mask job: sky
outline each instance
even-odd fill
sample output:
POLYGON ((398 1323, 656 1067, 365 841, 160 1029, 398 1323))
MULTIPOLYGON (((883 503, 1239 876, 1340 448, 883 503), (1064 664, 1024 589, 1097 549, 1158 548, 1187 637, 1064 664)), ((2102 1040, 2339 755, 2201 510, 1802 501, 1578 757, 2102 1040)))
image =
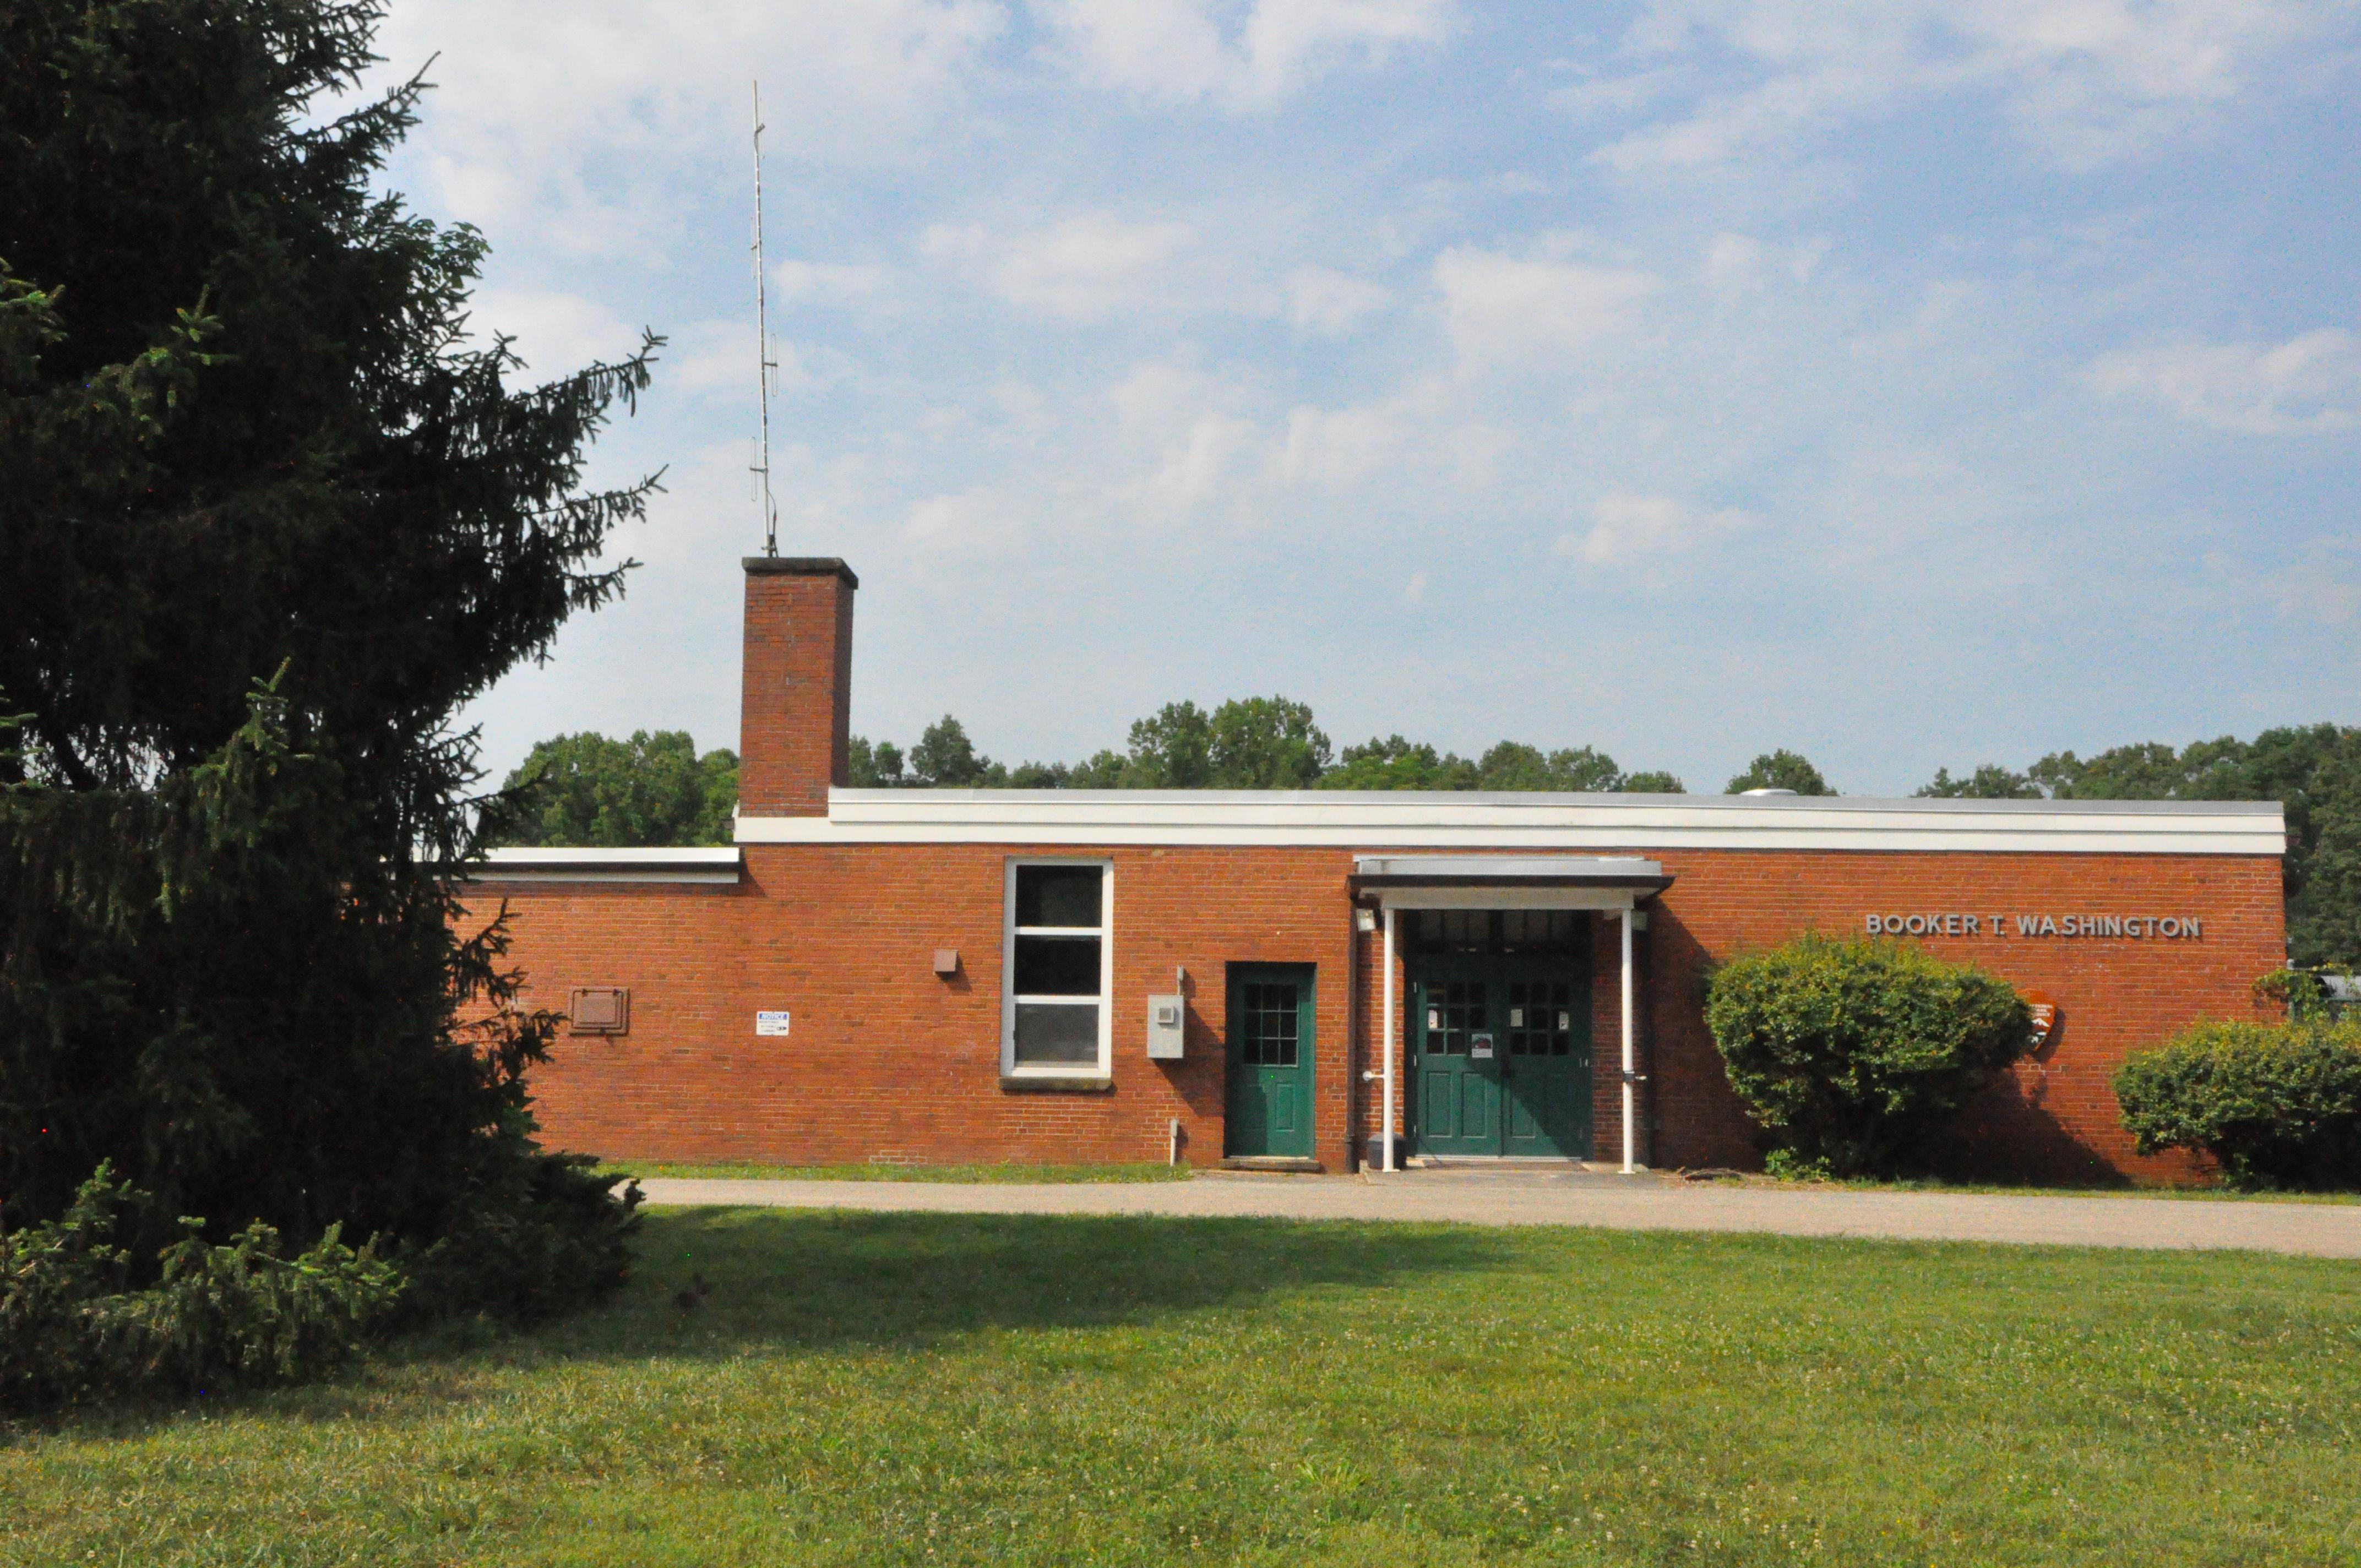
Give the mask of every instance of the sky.
POLYGON ((1396 731, 1472 755, 1499 739, 1596 748, 1713 791, 1762 750, 1803 751, 1843 794, 1905 795, 1946 767, 2361 716, 2361 3, 2305 0, 1664 0, 1585 5, 1488 0, 395 0, 377 42, 387 80, 428 68, 424 119, 386 176, 423 214, 478 225, 492 247, 473 323, 515 335, 537 378, 629 350, 643 325, 669 338, 652 393, 600 441, 591 475, 608 483, 662 468, 664 490, 614 549, 641 562, 622 602, 577 622, 468 709, 496 770, 558 732, 686 728, 701 747, 735 746, 741 555, 759 553, 750 89, 762 83, 779 553, 844 557, 859 574, 852 727, 905 744, 946 711, 1000 760, 1079 760, 1167 701, 1280 694, 1310 704, 1338 747, 1396 731))

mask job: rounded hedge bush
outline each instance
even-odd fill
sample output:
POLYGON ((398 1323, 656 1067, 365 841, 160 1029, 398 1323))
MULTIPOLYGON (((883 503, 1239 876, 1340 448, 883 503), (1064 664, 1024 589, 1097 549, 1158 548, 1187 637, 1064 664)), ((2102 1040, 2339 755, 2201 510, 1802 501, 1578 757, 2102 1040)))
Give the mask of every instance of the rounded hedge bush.
POLYGON ((2208 1153, 2240 1185, 2325 1188, 2361 1186, 2361 1022, 2336 1023, 2315 1019, 2278 1025, 2229 1022, 2200 1023, 2160 1047, 2129 1057, 2113 1080, 2124 1121, 2144 1155, 2181 1147, 2208 1153))
POLYGON ((1965 1099, 2026 1048, 2032 1027, 2027 1005, 2006 982, 1974 966, 1938 960, 1916 946, 1888 939, 1841 940, 1808 934, 1776 948, 1734 959, 1716 970, 1708 983, 1706 1016, 1733 1087, 1769 1136, 1777 1167, 1826 1169, 1833 1175, 1889 1174, 1909 1163, 1919 1143, 1957 1113, 1965 1099))

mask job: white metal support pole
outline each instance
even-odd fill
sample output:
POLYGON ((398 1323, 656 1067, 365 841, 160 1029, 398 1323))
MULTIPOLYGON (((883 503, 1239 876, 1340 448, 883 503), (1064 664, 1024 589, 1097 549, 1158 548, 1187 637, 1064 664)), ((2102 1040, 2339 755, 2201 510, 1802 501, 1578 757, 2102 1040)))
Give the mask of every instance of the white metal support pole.
POLYGON ((1620 943, 1620 981, 1622 1174, 1635 1174, 1635 1136, 1636 1069, 1634 1030, 1633 907, 1627 904, 1621 913, 1620 943))
POLYGON ((1382 1012, 1383 1091, 1382 1130, 1384 1172, 1396 1171, 1395 1090, 1396 1072, 1395 910, 1389 905, 1383 910, 1382 975, 1383 1003, 1382 1012))

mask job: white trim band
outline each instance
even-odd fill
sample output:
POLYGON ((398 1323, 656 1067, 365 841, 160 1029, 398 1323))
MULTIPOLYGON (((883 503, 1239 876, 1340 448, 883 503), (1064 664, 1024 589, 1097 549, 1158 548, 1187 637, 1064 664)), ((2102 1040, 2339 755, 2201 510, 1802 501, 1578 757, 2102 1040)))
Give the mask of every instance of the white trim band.
POLYGON ((1448 886, 1372 889, 1368 895, 1384 910, 1506 910, 1523 909, 1617 911, 1632 909, 1638 897, 1649 895, 1628 889, 1552 887, 1448 886))
POLYGON ((713 848, 508 848, 488 850, 485 865, 470 870, 468 880, 480 883, 735 884, 741 881, 742 851, 735 846, 713 848))
POLYGON ((1389 792, 867 790, 832 789, 828 817, 741 817, 735 838, 741 844, 964 843, 1051 846, 1180 845, 1622 851, 1687 849, 2183 854, 2280 856, 2285 849, 2284 815, 2277 803, 2032 801, 1389 792))

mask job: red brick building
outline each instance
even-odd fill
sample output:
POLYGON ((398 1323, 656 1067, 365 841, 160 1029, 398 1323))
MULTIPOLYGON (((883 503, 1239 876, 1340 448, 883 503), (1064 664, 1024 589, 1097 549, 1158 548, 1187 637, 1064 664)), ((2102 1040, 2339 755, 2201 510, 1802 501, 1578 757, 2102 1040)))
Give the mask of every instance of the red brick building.
POLYGON ((1950 1167, 2030 1177, 2184 1175, 2186 1162, 2138 1160, 2119 1125, 2108 1079, 2122 1058, 2201 1016, 2252 1016, 2248 982, 2284 959, 2281 811, 2270 805, 1420 793, 870 790, 845 789, 854 575, 839 560, 748 560, 738 844, 716 850, 500 850, 482 882, 510 905, 533 1003, 569 1009, 575 1024, 533 1085, 549 1141, 622 1158, 757 1162, 1246 1160, 1335 1170, 1393 1157, 1600 1158, 1661 1167, 1753 1164, 1757 1149, 1702 1020, 1703 977, 1713 963, 1797 935, 1891 930, 1995 971, 2057 1011, 2047 1041, 1978 1103, 1942 1157, 1950 1167))

